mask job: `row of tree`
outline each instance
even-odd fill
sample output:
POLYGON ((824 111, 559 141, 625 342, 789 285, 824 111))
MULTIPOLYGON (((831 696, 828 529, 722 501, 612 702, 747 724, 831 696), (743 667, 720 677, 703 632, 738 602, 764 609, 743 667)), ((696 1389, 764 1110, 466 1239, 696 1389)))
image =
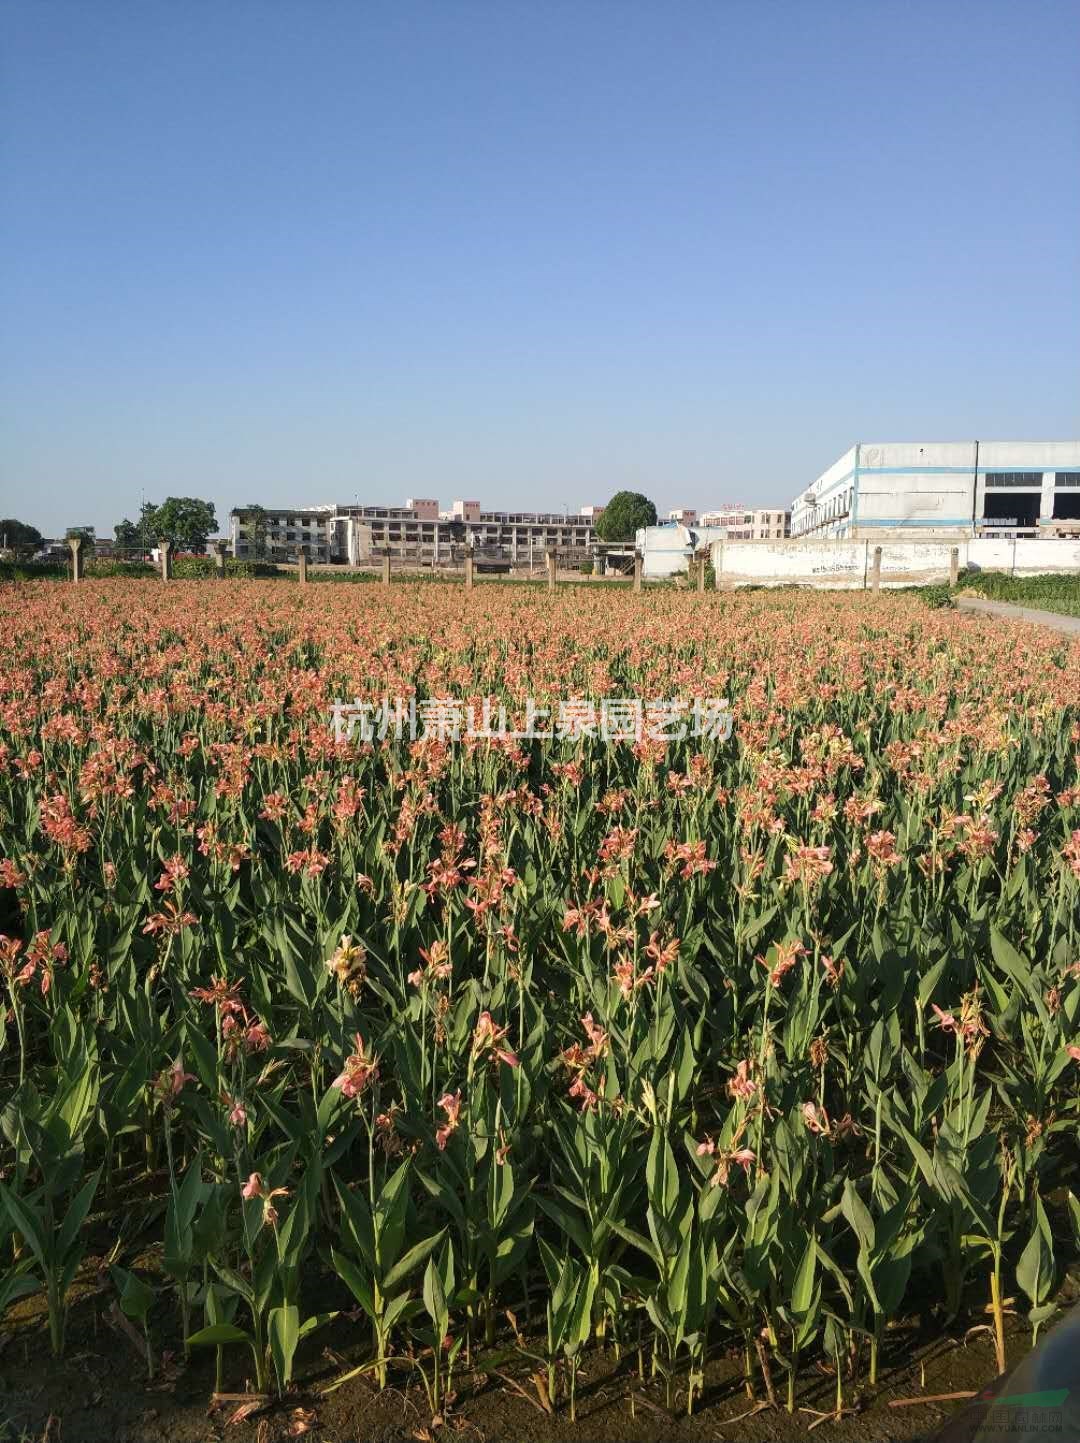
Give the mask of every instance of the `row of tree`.
MULTIPOLYGON (((161 504, 143 503, 137 522, 124 517, 114 528, 116 549, 133 552, 147 552, 165 538, 180 550, 201 551, 217 529, 214 503, 191 497, 168 497, 161 504)), ((656 524, 657 514, 655 504, 639 492, 619 491, 613 496, 597 519, 596 532, 600 540, 608 542, 632 541, 637 529, 656 524)), ((28 523, 9 518, 0 520, 0 543, 4 548, 23 549, 40 546, 43 538, 39 530, 28 523)), ((261 506, 249 506, 243 511, 254 555, 258 556, 265 550, 266 514, 261 506)), ((91 543, 95 538, 94 528, 72 527, 65 533, 69 537, 82 536, 91 543)))

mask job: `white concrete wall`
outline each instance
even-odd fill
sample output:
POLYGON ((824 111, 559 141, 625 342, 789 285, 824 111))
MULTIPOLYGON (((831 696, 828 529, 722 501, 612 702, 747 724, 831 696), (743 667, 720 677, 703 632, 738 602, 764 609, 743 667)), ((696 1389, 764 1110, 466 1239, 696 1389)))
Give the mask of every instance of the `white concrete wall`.
POLYGON ((1080 542, 1054 538, 1030 538, 1008 539, 976 538, 969 541, 961 553, 961 564, 984 570, 1000 570, 1020 575, 1080 572, 1080 542))
POLYGON ((753 585, 777 586, 795 584, 824 589, 862 589, 870 583, 876 546, 881 545, 881 587, 909 586, 949 580, 952 549, 958 550, 958 566, 1023 574, 1080 573, 1080 542, 1057 539, 996 540, 979 538, 940 542, 897 541, 892 543, 867 540, 756 542, 716 541, 710 549, 718 587, 753 585))
POLYGON ((929 530, 970 531, 974 512, 975 443, 861 443, 858 449, 858 474, 851 537, 859 539, 861 527, 893 531, 929 530))
POLYGON ((981 442, 979 448, 979 470, 1076 470, 1080 464, 1080 441, 1068 441, 981 442))

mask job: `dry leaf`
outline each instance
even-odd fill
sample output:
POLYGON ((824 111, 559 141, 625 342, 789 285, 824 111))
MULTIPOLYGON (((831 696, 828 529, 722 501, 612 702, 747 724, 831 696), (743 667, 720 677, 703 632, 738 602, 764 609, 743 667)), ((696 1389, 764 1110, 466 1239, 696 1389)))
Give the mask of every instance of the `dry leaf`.
POLYGON ((288 1437, 298 1437, 309 1432, 316 1424, 316 1415, 314 1410, 307 1410, 302 1407, 298 1406, 293 1410, 287 1433, 288 1437))

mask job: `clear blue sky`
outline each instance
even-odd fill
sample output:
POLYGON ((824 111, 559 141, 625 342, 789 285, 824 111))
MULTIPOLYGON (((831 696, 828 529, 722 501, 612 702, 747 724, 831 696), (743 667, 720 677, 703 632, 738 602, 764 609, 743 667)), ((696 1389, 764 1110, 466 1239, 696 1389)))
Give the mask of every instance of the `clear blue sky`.
POLYGON ((214 499, 221 522, 232 504, 464 496, 492 505, 577 508, 625 486, 646 490, 661 506, 784 502, 856 440, 1069 438, 1080 434, 1080 9, 1072 0, 708 0, 555 0, 369 4, 359 0, 75 0, 10 1, 0 8, 3 394, 0 508, 53 533, 82 522, 106 531, 148 499, 187 493, 214 499))

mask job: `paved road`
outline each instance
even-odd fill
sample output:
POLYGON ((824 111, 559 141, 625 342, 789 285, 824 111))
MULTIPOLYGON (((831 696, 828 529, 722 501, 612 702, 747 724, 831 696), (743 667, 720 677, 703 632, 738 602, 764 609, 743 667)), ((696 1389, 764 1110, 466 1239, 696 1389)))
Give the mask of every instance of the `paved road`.
POLYGON ((981 612, 1011 620, 1022 621, 1040 624, 1069 635, 1080 635, 1080 617, 1059 614, 997 601, 965 596, 957 597, 957 605, 962 609, 981 612))

